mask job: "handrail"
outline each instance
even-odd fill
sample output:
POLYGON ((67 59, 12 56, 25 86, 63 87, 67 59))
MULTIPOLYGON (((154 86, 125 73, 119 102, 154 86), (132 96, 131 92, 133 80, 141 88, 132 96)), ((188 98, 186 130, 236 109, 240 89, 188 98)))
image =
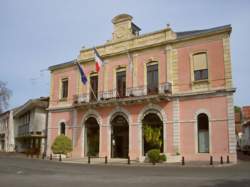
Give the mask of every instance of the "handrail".
POLYGON ((117 89, 113 89, 105 91, 99 91, 97 100, 92 98, 91 100, 90 95, 91 92, 77 95, 74 96, 74 101, 75 103, 90 102, 97 102, 102 100, 117 99, 125 98, 142 96, 151 95, 155 95, 159 94, 170 93, 172 92, 171 87, 171 83, 167 82, 165 82, 158 85, 158 86, 152 89, 151 89, 144 85, 135 87, 127 87, 123 96, 120 96, 117 89))

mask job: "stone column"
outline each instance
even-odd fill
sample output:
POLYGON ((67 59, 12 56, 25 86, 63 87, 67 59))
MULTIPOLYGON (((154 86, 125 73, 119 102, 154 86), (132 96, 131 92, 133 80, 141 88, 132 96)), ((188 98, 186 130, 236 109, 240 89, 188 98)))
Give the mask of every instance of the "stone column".
POLYGON ((236 153, 236 144, 235 127, 234 111, 233 96, 234 95, 229 95, 228 94, 227 99, 228 104, 227 109, 228 107, 227 111, 228 125, 228 135, 229 141, 228 139, 229 143, 229 153, 236 153))

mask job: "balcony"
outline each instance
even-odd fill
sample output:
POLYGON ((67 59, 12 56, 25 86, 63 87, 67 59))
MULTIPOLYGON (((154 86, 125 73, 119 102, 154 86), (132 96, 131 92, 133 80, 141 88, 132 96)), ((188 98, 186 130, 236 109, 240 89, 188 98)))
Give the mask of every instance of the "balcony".
POLYGON ((25 136, 29 135, 29 123, 28 123, 18 126, 18 136, 25 136))
POLYGON ((135 103, 142 102, 146 100, 168 100, 168 99, 171 94, 171 83, 167 82, 161 84, 160 83, 158 87, 149 88, 146 86, 140 86, 131 88, 126 88, 125 93, 118 92, 117 89, 114 89, 106 91, 98 92, 98 98, 95 99, 91 98, 90 93, 75 95, 74 99, 74 103, 76 106, 80 106, 101 105, 105 105, 103 106, 110 105, 119 103, 124 104, 135 103))

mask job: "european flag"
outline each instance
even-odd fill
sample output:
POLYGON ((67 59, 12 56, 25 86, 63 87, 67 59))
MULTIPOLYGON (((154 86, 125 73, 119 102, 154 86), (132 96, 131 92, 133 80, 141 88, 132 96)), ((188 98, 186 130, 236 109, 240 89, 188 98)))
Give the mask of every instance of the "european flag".
POLYGON ((81 80, 84 85, 87 83, 87 78, 82 68, 78 62, 76 62, 77 65, 80 73, 81 75, 81 80))

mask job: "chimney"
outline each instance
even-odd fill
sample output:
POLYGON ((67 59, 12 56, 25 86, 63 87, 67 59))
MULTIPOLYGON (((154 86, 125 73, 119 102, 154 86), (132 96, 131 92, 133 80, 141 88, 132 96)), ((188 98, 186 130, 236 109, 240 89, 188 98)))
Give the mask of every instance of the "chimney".
POLYGON ((127 14, 122 14, 115 16, 112 20, 112 21, 114 29, 113 36, 113 40, 121 40, 130 38, 134 36, 138 36, 141 29, 136 25, 132 22, 133 17, 127 14))

